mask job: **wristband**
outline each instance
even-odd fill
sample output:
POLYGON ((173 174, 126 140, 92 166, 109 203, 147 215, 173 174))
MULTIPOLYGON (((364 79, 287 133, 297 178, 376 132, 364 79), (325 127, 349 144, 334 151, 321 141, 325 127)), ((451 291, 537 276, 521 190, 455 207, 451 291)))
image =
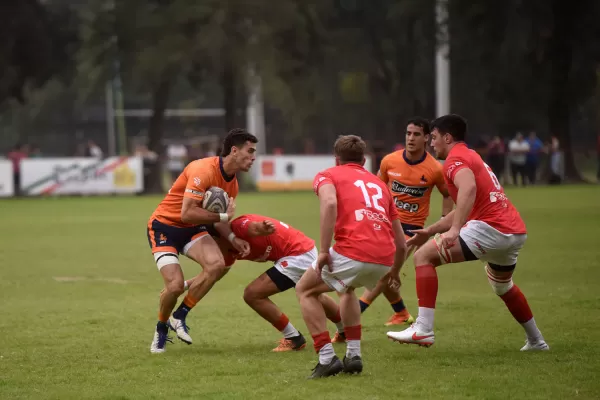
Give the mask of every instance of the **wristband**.
POLYGON ((228 240, 229 242, 233 242, 233 241, 236 237, 236 236, 233 232, 228 235, 228 240))
POLYGON ((229 217, 227 213, 220 213, 219 215, 220 219, 220 223, 221 222, 225 223, 229 221, 229 217))

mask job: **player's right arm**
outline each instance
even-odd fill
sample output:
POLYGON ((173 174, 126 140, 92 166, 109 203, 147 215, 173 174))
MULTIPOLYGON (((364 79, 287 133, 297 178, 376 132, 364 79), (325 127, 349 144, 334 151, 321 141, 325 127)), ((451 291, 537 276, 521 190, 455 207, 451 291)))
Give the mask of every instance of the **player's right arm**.
POLYGON ((388 184, 389 179, 387 171, 388 169, 388 156, 387 156, 382 159, 380 166, 380 168, 377 175, 381 180, 387 184, 388 184))
POLYGON ((226 213, 216 213, 208 211, 202 208, 202 202, 205 192, 211 185, 212 180, 209 172, 204 171, 197 167, 191 166, 187 172, 187 180, 181 211, 181 219, 183 223, 194 225, 210 224, 218 222, 228 222, 235 213, 235 203, 231 201, 226 213))
POLYGON ((443 174, 443 170, 441 167, 436 171, 435 178, 435 184, 438 190, 443 196, 442 205, 442 217, 448 215, 452 210, 454 206, 454 203, 448 192, 447 187, 445 183, 443 174))
POLYGON ((327 172, 321 172, 315 178, 314 185, 314 189, 319 198, 320 206, 320 249, 317 264, 320 276, 320 270, 325 265, 331 266, 331 260, 329 252, 333 239, 335 225, 337 218, 337 193, 331 177, 327 172))

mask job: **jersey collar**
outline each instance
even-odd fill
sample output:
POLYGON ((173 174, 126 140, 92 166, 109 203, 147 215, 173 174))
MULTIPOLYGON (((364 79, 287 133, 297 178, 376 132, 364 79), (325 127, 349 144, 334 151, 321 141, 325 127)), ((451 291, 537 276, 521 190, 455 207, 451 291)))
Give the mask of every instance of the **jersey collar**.
POLYGON ((426 150, 423 155, 419 160, 413 161, 409 160, 406 156, 406 150, 403 150, 402 152, 402 156, 405 162, 410 165, 416 165, 422 163, 426 158, 428 154, 426 150))
POLYGON ((236 177, 235 174, 232 176, 227 175, 227 174, 224 169, 223 164, 223 158, 219 156, 219 163, 220 171, 223 177, 226 182, 230 182, 236 177))

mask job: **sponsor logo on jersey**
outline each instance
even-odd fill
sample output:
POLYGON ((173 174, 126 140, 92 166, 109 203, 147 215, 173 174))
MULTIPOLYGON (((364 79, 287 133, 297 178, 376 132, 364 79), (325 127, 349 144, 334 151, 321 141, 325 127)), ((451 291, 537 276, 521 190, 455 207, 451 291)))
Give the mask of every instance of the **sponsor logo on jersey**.
POLYGON ((252 261, 257 262, 263 262, 267 261, 270 254, 272 250, 272 246, 267 246, 265 253, 259 258, 258 258, 252 261))
POLYGON ((389 173, 388 171, 388 175, 397 177, 401 177, 403 175, 400 173, 394 172, 390 171, 389 173))
POLYGON ((406 194, 412 197, 420 198, 424 196, 426 192, 429 188, 428 186, 408 186, 401 183, 397 181, 392 181, 391 191, 396 194, 406 194))
POLYGON ((195 185, 199 187, 200 187, 201 183, 201 179, 198 177, 194 177, 193 180, 195 185))
POLYGON ((387 223, 389 224, 390 222, 386 215, 382 213, 374 212, 367 209, 358 209, 360 210, 355 210, 355 217, 356 221, 362 221, 365 217, 370 221, 376 221, 382 223, 387 223))

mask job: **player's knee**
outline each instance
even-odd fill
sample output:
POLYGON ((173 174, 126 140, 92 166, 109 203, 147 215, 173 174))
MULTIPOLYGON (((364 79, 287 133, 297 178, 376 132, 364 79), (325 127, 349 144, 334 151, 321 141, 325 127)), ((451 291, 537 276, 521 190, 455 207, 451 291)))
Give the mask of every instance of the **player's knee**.
POLYGON ((260 299, 256 290, 250 286, 247 286, 244 290, 243 297, 244 301, 249 305, 253 304, 256 300, 260 299))
POLYGON ((227 266, 222 258, 220 258, 210 262, 203 266, 203 271, 207 276, 209 280, 216 281, 220 280, 224 276, 225 276, 230 269, 230 266, 227 266))
POLYGON ((416 266, 433 263, 434 260, 432 260, 429 254, 425 251, 424 252, 424 247, 420 248, 415 252, 413 257, 413 261, 415 265, 416 266))
POLYGON ((486 264, 484 268, 485 268, 488 280, 495 294, 502 296, 508 292, 514 285, 512 279, 512 274, 502 274, 494 273, 495 271, 486 264))
POLYGON ((184 291, 184 284, 183 279, 181 279, 177 278, 168 282, 165 288, 168 293, 173 295, 180 296, 184 291))

